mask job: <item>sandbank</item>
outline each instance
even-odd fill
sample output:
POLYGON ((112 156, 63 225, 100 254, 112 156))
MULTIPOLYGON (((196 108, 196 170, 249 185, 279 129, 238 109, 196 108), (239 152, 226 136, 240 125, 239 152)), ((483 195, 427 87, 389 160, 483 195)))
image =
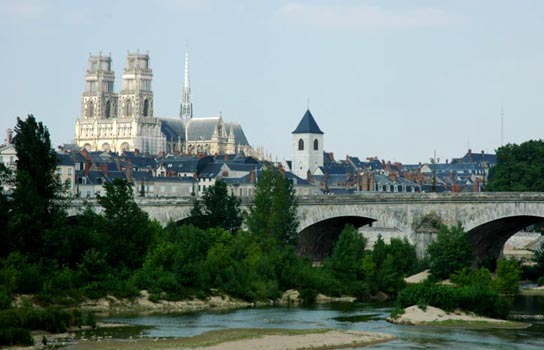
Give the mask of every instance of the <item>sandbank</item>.
POLYGON ((303 330, 259 329, 240 329, 234 330, 215 331, 188 338, 176 338, 154 339, 149 338, 116 340, 116 339, 96 341, 80 341, 65 348, 71 350, 159 350, 174 349, 181 350, 187 349, 196 350, 306 350, 333 349, 359 347, 394 340, 394 336, 389 334, 358 331, 344 331, 323 329, 303 330))
POLYGON ((451 327, 470 328, 528 328, 530 324, 519 322, 515 322, 506 320, 483 317, 459 311, 449 313, 441 309, 431 306, 427 306, 424 311, 416 305, 406 308, 404 313, 394 318, 388 318, 387 320, 392 323, 408 325, 425 325, 451 327))

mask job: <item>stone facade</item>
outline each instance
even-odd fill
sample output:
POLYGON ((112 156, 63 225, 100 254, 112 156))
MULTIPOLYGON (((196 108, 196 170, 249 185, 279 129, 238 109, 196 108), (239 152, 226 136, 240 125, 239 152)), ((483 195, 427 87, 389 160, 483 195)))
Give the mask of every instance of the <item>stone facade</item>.
POLYGON ((111 67, 112 60, 110 56, 89 56, 89 64, 85 78, 86 84, 81 103, 81 117, 76 121, 75 140, 77 145, 91 151, 108 151, 117 152, 138 150, 151 154, 157 154, 165 151, 166 146, 164 137, 161 131, 161 124, 159 120, 153 117, 152 71, 149 66, 149 54, 128 53, 123 76, 123 88, 118 94, 114 90, 115 75, 111 67))

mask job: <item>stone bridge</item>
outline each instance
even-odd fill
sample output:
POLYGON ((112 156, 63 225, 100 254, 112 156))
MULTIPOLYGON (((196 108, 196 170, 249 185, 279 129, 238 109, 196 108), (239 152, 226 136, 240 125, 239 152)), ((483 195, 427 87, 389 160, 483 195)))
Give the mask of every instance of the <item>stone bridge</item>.
MULTIPOLYGON (((372 243, 380 233, 385 239, 393 237, 406 237, 415 245, 420 256, 424 254, 435 233, 427 231, 419 232, 417 228, 423 217, 434 212, 448 225, 460 223, 470 234, 478 263, 494 262, 499 255, 504 244, 510 236, 528 226, 544 221, 544 193, 503 193, 368 193, 346 196, 318 195, 298 198, 299 234, 299 252, 318 260, 329 254, 345 224, 353 224, 372 243)), ((180 222, 188 216, 192 205, 192 198, 145 198, 137 200, 138 204, 153 218, 164 224, 170 221, 180 222)), ((79 204, 76 200, 71 209, 73 213, 79 204)), ((96 203, 92 202, 98 212, 100 209, 96 203)), ((248 203, 243 203, 246 210, 248 203)))

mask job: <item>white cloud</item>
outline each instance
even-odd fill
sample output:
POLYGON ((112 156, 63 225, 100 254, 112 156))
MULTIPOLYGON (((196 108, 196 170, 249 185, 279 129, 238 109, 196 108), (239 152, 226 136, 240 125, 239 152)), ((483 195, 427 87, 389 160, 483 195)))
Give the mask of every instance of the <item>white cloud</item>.
POLYGON ((347 5, 337 4, 324 5, 295 3, 285 4, 279 11, 280 17, 290 22, 305 25, 327 28, 396 28, 419 27, 432 27, 452 24, 464 22, 466 18, 437 9, 431 8, 420 8, 408 10, 399 10, 395 11, 376 6, 360 4, 347 5))
POLYGON ((25 20, 38 18, 42 16, 45 12, 46 8, 46 2, 38 0, 2 0, 0 3, 0 18, 15 20, 25 20))

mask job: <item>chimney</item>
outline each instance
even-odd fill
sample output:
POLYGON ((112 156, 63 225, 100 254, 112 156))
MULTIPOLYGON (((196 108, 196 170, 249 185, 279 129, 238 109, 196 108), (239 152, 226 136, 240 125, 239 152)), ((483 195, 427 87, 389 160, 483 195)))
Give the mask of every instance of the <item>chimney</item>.
POLYGON ((140 152, 138 148, 135 148, 134 150, 134 154, 137 158, 140 154, 140 152))
POLYGON ((369 183, 368 172, 363 172, 362 177, 362 191, 365 192, 369 190, 369 183))
POLYGON ((477 177, 473 185, 473 189, 472 192, 480 192, 480 179, 478 178, 477 177))
POLYGON ((6 137, 5 141, 7 145, 12 144, 13 140, 13 130, 9 128, 6 131, 6 137))
POLYGON ((108 176, 109 170, 108 164, 107 163, 103 163, 102 165, 101 163, 101 167, 102 173, 106 176, 108 176))
POLYGON ((397 182, 398 180, 398 176, 395 172, 391 172, 389 175, 389 179, 394 182, 397 182))
POLYGON ((255 171, 253 168, 251 171, 250 169, 249 176, 249 182, 253 184, 256 182, 256 176, 255 171))
POLYGON ((330 161, 334 161, 334 154, 333 152, 329 152, 328 155, 330 161))
MULTIPOLYGON (((308 182, 312 182, 312 175, 310 170, 308 168, 307 173, 306 179, 308 182)), ((283 166, 281 169, 280 167, 280 172, 284 171, 283 170, 283 166)))

